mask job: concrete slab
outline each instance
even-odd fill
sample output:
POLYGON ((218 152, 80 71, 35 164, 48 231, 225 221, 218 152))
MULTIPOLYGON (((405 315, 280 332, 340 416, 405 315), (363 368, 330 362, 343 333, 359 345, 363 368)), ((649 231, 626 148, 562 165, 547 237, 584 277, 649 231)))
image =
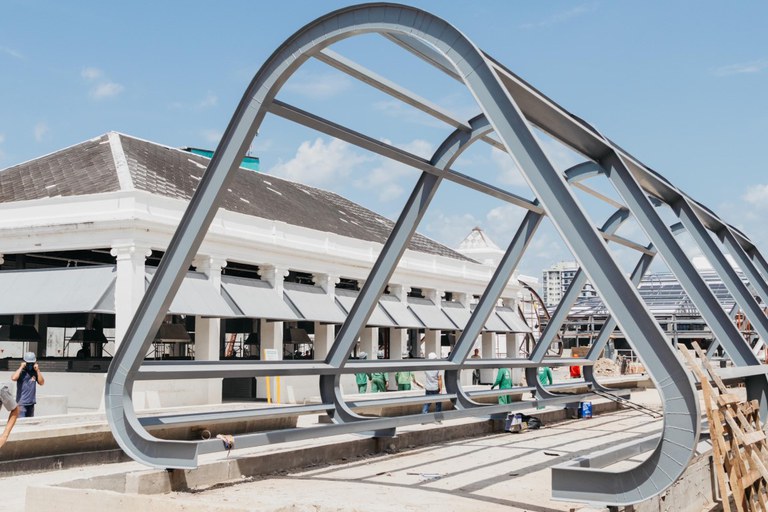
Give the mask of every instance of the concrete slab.
MULTIPOLYGON (((266 447, 226 455, 214 454, 203 457, 201 469, 170 476, 165 472, 142 470, 131 464, 101 466, 106 470, 99 476, 85 467, 73 479, 53 481, 47 472, 26 495, 26 510, 44 512, 55 510, 52 505, 64 500, 78 502, 80 511, 109 509, 113 512, 141 509, 146 511, 207 510, 230 512, 245 510, 338 511, 431 510, 438 507, 459 511, 482 510, 551 512, 577 510, 583 505, 553 502, 550 498, 549 467, 589 451, 659 430, 661 423, 635 411, 621 411, 589 419, 554 423, 545 418, 545 429, 517 434, 495 433, 478 437, 460 437, 477 427, 478 420, 467 419, 447 421, 442 425, 418 425, 401 429, 398 436, 379 447, 391 452, 380 456, 365 455, 354 446, 374 441, 360 436, 348 436, 266 447), (298 470, 284 469, 298 462, 290 458, 300 458, 306 465, 298 470), (435 445, 421 446, 422 442, 442 440, 435 445), (122 473, 113 470, 117 465, 126 468, 122 473)), ((562 413, 562 409, 550 408, 533 412, 543 417, 562 413)), ((5 481, 0 481, 0 492, 10 491, 5 481)), ((653 397, 638 400, 653 406, 653 397)), ((639 395, 656 395, 655 391, 644 391, 639 395)), ((8 512, 20 512, 23 508, 10 508, 8 512)))

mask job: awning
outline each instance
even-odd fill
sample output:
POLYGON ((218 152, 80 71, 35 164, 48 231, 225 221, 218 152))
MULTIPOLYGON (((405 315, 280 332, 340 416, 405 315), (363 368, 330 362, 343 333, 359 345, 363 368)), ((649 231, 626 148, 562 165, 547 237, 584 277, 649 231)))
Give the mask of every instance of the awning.
POLYGON ((511 309, 507 308, 497 308, 496 312, 497 314, 509 328, 508 332, 527 333, 532 332, 531 328, 527 325, 519 315, 511 309))
POLYGON ((450 331, 457 330, 457 326, 453 324, 446 314, 444 314, 441 308, 430 301, 426 299, 410 299, 408 305, 409 308, 427 328, 435 330, 443 330, 450 331))
MULTIPOLYGON (((449 303, 443 303, 443 311, 460 330, 464 329, 468 323, 474 308, 470 310, 460 306, 454 306, 449 303)), ((499 318, 495 312, 492 312, 484 325, 483 330, 491 332, 509 332, 510 330, 508 326, 499 318)))
MULTIPOLYGON (((486 331, 490 332, 501 333, 511 332, 509 327, 504 323, 498 315, 496 310, 490 314, 488 319, 487 319, 484 327, 486 331)), ((472 306, 472 311, 474 311, 475 306, 472 306)))
POLYGON ((87 267, 0 271, 0 315, 58 313, 82 313, 86 312, 105 313, 114 313, 114 294, 115 266, 95 266, 87 267))
POLYGON ((501 319, 496 312, 492 312, 487 320, 485 325, 485 329, 490 332, 495 332, 499 333, 504 332, 510 332, 509 328, 501 319))
MULTIPOLYGON (((178 291, 171 304, 168 311, 169 314, 224 318, 229 318, 241 316, 221 295, 221 290, 212 286, 205 274, 198 272, 187 272, 178 291)), ((156 270, 152 268, 146 270, 147 284, 151 281, 156 270)))
MULTIPOLYGON (((366 323, 367 326, 384 327, 398 327, 397 323, 385 312, 379 304, 377 304, 374 309, 370 317, 366 323)), ((336 297, 339 302, 348 316, 357 298, 358 294, 352 291, 337 289, 336 292, 336 297)))
POLYGON ((227 276, 222 276, 222 287, 225 292, 242 312, 243 316, 249 318, 260 318, 272 320, 300 320, 301 316, 290 307, 283 296, 277 294, 272 286, 265 281, 227 276))
POLYGON ((454 305, 444 302, 443 305, 443 311, 456 326, 462 331, 468 323, 471 316, 471 311, 460 305, 454 305))
POLYGON ((408 309, 407 305, 401 302, 397 298, 387 295, 381 295, 379 303, 388 315, 392 317, 399 328, 414 328, 421 329, 425 327, 412 312, 408 309))
POLYGON ((324 323, 339 324, 343 323, 346 318, 346 314, 341 309, 333 298, 328 296, 321 288, 308 285, 302 285, 294 283, 285 283, 285 294, 293 305, 299 312, 302 316, 304 320, 324 323))

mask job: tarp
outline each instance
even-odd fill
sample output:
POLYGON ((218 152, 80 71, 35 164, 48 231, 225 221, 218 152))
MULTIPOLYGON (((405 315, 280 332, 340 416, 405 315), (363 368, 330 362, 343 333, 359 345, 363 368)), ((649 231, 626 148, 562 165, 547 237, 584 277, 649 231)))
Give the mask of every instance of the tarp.
POLYGON ((285 294, 290 301, 302 316, 304 320, 313 321, 324 323, 341 324, 346 319, 346 315, 338 305, 333 297, 329 297, 321 288, 308 285, 303 285, 292 283, 285 283, 285 294))
POLYGON ((397 325, 397 327, 404 328, 416 328, 421 329, 425 327, 414 314, 408 309, 407 305, 401 302, 397 298, 389 296, 382 295, 379 302, 383 309, 393 318, 397 325))
MULTIPOLYGON (((382 327, 398 327, 398 325, 382 308, 378 303, 374 309, 370 317, 366 323, 367 326, 382 327)), ((342 307, 348 315, 352 308, 357 298, 358 293, 348 290, 342 290, 338 289, 336 292, 336 297, 342 307)))
POLYGON ((445 330, 450 331, 457 330, 457 326, 452 322, 439 306, 426 299, 410 299, 408 305, 409 308, 427 328, 435 330, 445 330))
POLYGON ((92 266, 48 269, 14 270, 0 272, 0 315, 26 314, 81 313, 85 312, 106 313, 114 313, 114 283, 116 275, 114 266, 92 266))
POLYGON ((264 281, 226 276, 222 276, 222 286, 244 317, 251 318, 260 318, 272 320, 300 320, 301 316, 291 308, 282 295, 278 294, 268 282, 264 281))

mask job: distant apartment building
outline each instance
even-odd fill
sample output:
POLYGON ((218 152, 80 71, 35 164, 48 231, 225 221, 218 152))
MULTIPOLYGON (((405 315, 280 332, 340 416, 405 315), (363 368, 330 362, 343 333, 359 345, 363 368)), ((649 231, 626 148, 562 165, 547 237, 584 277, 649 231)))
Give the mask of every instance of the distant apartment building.
MULTIPOLYGON (((542 276, 542 299, 547 307, 552 307, 557 305, 570 285, 579 267, 575 262, 559 262, 549 268, 544 270, 542 276)), ((584 299, 598 296, 595 289, 589 282, 584 287, 579 295, 579 299, 584 299)))

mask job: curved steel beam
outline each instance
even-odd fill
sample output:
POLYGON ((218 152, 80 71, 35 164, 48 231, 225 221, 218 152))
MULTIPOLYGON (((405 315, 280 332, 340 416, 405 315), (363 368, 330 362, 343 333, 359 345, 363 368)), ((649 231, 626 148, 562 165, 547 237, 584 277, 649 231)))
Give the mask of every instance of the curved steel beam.
MULTIPOLYGON (((425 171, 418 181, 386 243, 365 282, 326 359, 327 363, 340 367, 344 367, 356 340, 389 281, 407 245, 427 210, 442 179, 425 171)), ((484 116, 480 115, 469 121, 470 131, 458 128, 445 140, 434 154, 431 160, 433 166, 440 169, 448 169, 463 152, 475 142, 491 132, 492 128, 484 116)), ((322 375, 320 379, 320 389, 323 403, 334 403, 335 409, 331 415, 335 422, 365 421, 365 417, 358 415, 351 411, 344 401, 339 384, 339 375, 322 375)))
MULTIPOLYGON (((388 33, 423 42, 444 56, 472 93, 510 155, 517 161, 521 171, 562 237, 612 311, 623 330, 632 340, 651 372, 663 401, 669 406, 660 443, 649 458, 630 470, 617 472, 579 468, 553 471, 553 493, 563 499, 623 505, 643 500, 662 492, 683 472, 693 454, 698 435, 698 404, 690 376, 685 372, 632 286, 612 259, 596 229, 581 210, 563 178, 550 163, 491 63, 464 35, 444 21, 418 9, 398 5, 372 4, 341 9, 307 25, 277 49, 255 76, 238 107, 146 293, 108 372, 105 395, 107 415, 120 446, 133 457, 154 466, 187 468, 195 466, 196 444, 177 441, 161 441, 148 435, 136 419, 130 398, 135 374, 149 345, 183 279, 184 273, 203 240, 242 155, 257 132, 277 91, 304 61, 331 44, 354 35, 366 33, 388 33)), ((338 366, 347 355, 337 349, 326 360, 338 366)))
MULTIPOLYGON (((580 293, 588 281, 582 269, 578 269, 575 274, 568 288, 550 318, 544 330, 529 356, 529 360, 536 363, 542 362, 550 346, 554 342, 560 328, 566 320, 571 308, 576 302, 580 293)), ((613 213, 602 226, 602 232, 612 235, 620 228, 629 217, 629 211, 625 208, 620 208, 613 213)), ((537 377, 537 367, 530 367, 525 369, 526 381, 529 385, 533 384, 536 388, 536 396, 541 399, 554 398, 562 396, 549 391, 541 385, 537 377)))

